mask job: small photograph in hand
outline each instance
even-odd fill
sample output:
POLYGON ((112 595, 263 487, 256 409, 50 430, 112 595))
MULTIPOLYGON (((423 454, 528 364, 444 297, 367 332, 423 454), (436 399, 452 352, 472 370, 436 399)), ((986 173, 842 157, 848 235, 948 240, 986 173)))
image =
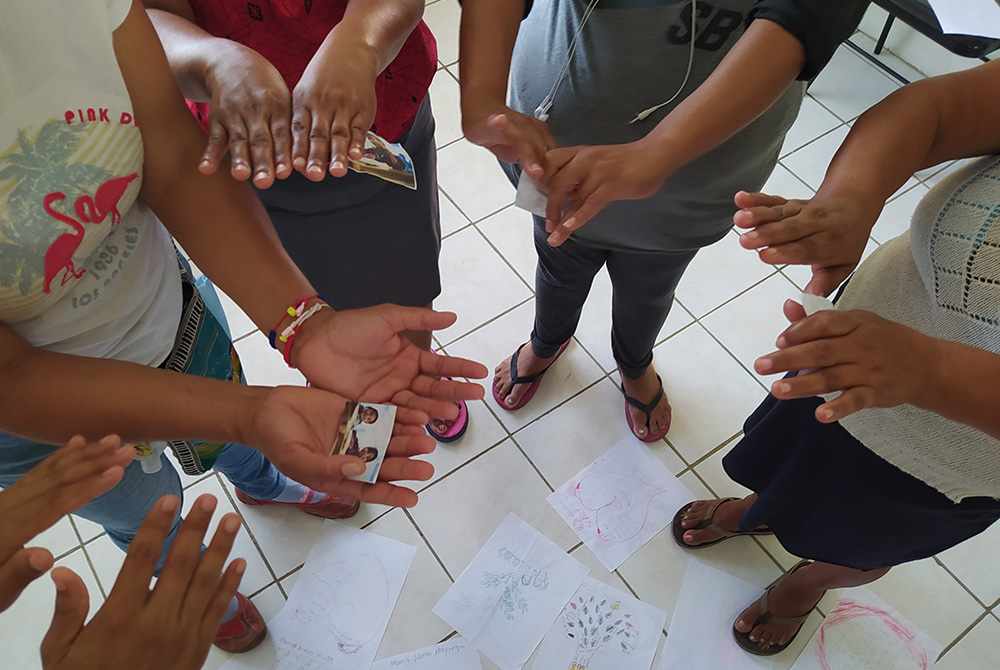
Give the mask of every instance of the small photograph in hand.
POLYGON ((350 479, 372 483, 376 480, 391 437, 396 407, 392 405, 348 402, 342 415, 341 424, 331 455, 346 455, 360 457, 366 464, 365 472, 350 479))
POLYGON ((387 181, 404 186, 410 189, 417 189, 413 163, 409 155, 401 145, 389 142, 374 133, 368 132, 365 140, 364 153, 360 159, 348 158, 348 168, 356 172, 373 175, 387 181))

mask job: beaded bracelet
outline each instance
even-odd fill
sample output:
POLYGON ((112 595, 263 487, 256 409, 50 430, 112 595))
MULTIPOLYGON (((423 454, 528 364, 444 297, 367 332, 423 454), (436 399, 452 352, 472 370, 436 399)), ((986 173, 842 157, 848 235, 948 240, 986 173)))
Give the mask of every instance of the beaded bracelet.
POLYGON ((306 310, 306 305, 311 300, 316 299, 323 300, 319 295, 299 298, 294 305, 287 308, 285 313, 268 335, 269 342, 272 348, 279 349, 276 340, 283 344, 281 351, 286 364, 292 367, 290 356, 293 341, 303 323, 324 307, 330 307, 324 302, 318 302, 306 310), (293 317, 292 322, 278 334, 277 330, 286 317, 293 317))

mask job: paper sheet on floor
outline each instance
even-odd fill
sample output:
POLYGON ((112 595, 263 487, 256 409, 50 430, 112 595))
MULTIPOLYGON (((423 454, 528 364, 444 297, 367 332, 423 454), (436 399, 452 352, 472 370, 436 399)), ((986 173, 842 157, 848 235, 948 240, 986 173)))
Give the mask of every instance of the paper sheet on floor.
POLYGON ((376 662, 371 666, 371 670, 482 670, 482 665, 479 653, 475 647, 462 637, 454 637, 440 644, 402 654, 376 662))
POLYGON ((996 38, 1000 36, 1000 8, 994 0, 928 0, 941 26, 942 32, 946 34, 961 34, 996 38))
POLYGON ((589 670, 648 670, 652 664, 666 618, 666 613, 594 578, 587 577, 545 636, 534 658, 533 667, 548 670, 569 670, 573 668, 585 668, 589 670))
POLYGON ((223 667, 227 670, 369 670, 415 553, 412 546, 337 522, 326 521, 296 580, 285 606, 268 624, 268 637, 258 649, 235 657, 223 667))
POLYGON ((860 587, 845 590, 793 666, 791 670, 925 670, 933 665, 943 648, 866 588, 860 587))
POLYGON ((614 571, 638 549, 670 523, 676 510, 695 498, 650 450, 630 436, 612 448, 550 495, 547 500, 609 571, 614 571))
POLYGON ((661 657, 660 670, 759 670, 773 668, 775 659, 752 655, 737 645, 732 634, 732 627, 737 615, 763 593, 763 587, 749 583, 692 558, 688 563, 661 657))
POLYGON ((504 670, 512 670, 522 667, 549 628, 590 571, 514 514, 510 513, 434 608, 434 612, 504 670))

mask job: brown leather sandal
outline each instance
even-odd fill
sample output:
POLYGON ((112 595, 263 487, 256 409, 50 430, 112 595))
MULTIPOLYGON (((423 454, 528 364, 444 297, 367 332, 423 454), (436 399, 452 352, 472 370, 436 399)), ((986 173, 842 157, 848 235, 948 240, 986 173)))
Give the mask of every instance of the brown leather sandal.
POLYGON ((756 535, 764 535, 774 533, 765 526, 749 531, 731 531, 720 527, 714 524, 713 520, 715 512, 719 506, 726 502, 741 499, 736 497, 727 497, 715 500, 698 526, 691 528, 683 528, 681 524, 694 502, 688 503, 678 510, 673 519, 672 526, 673 536, 676 542, 681 546, 688 549, 699 549, 711 546, 735 536, 756 535), (693 530, 701 530, 703 529, 709 530, 722 536, 714 540, 696 545, 687 544, 684 540, 684 533, 693 530))

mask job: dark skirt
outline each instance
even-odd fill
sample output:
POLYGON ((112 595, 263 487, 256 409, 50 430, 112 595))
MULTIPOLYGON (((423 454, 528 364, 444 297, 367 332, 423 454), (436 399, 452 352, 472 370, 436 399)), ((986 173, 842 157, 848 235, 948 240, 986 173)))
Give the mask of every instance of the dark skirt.
POLYGON ((838 423, 824 425, 815 419, 814 410, 823 402, 819 397, 781 401, 769 395, 744 424, 744 438, 723 458, 723 466, 731 478, 757 493, 759 497, 739 522, 744 530, 769 525, 784 548, 797 556, 863 570, 883 568, 932 556, 978 534, 1000 517, 1000 500, 986 497, 967 498, 957 505, 934 488, 899 469, 869 450, 838 423))
POLYGON ((417 184, 415 191, 370 175, 349 172, 339 179, 328 175, 320 182, 312 182, 296 171, 267 189, 257 191, 286 250, 320 295, 338 310, 366 307, 386 303, 417 307, 428 305, 441 293, 438 261, 441 241, 434 122, 428 95, 422 103, 410 129, 398 140, 412 158, 417 184))

